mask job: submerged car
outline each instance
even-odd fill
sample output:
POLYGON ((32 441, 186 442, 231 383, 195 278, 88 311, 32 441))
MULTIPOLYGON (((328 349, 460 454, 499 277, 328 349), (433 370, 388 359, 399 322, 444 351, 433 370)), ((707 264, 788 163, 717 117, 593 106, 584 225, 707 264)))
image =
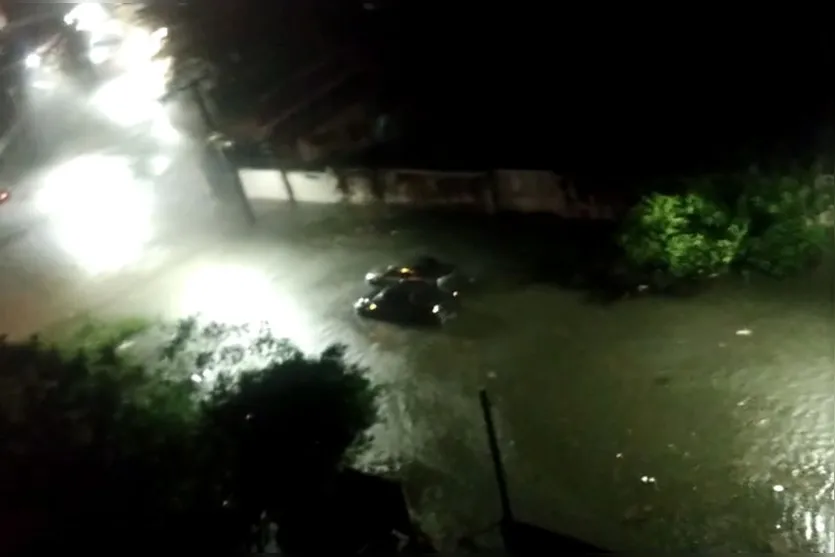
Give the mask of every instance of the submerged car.
POLYGON ((380 287, 368 295, 360 298, 355 302, 354 307, 359 316, 363 317, 398 323, 414 325, 441 325, 455 315, 455 296, 444 292, 432 284, 415 281, 405 281, 386 286, 380 287))
POLYGON ((366 274, 365 279, 369 285, 378 287, 395 284, 401 282, 420 282, 436 285, 447 292, 456 294, 463 287, 473 281, 459 271, 455 265, 443 262, 433 257, 423 256, 403 265, 391 265, 380 271, 373 271, 366 274))

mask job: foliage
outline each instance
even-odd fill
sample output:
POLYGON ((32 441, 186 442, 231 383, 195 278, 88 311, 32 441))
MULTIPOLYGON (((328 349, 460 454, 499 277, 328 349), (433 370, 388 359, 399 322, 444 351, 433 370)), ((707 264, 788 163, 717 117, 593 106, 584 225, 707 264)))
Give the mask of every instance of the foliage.
POLYGON ((811 267, 820 261, 828 239, 825 228, 818 225, 810 226, 805 219, 789 218, 784 220, 776 220, 757 235, 750 236, 745 243, 740 255, 740 264, 743 270, 753 270, 776 277, 786 277, 811 267))
POLYGON ((111 326, 89 323, 48 342, 36 339, 23 344, 0 343, 0 516, 29 515, 40 535, 38 550, 107 543, 132 537, 140 523, 147 547, 216 549, 245 543, 250 527, 264 510, 281 510, 334 474, 351 450, 361 446, 366 431, 376 420, 375 393, 360 367, 346 362, 343 347, 332 347, 317 356, 306 356, 287 341, 274 338, 268 331, 218 325, 202 326, 188 319, 173 326, 121 323, 111 326), (126 342, 127 331, 141 332, 126 342))
POLYGON ((702 277, 722 272, 731 264, 746 272, 754 271, 778 277, 794 274, 812 266, 820 260, 826 247, 831 245, 831 233, 823 223, 823 215, 832 210, 835 190, 831 179, 822 179, 819 169, 813 167, 808 170, 794 168, 791 174, 767 174, 754 169, 746 173, 723 175, 706 175, 683 180, 679 189, 690 193, 664 195, 657 193, 647 196, 631 212, 620 239, 628 261, 640 270, 660 272, 674 279, 702 277))
POLYGON ((168 378, 162 382, 149 368, 115 357, 113 350, 94 354, 84 348, 70 355, 35 340, 26 344, 0 344, 1 375, 0 380, 0 437, 3 441, 0 456, 0 475, 4 492, 0 499, 13 509, 35 509, 41 523, 56 527, 47 531, 66 540, 79 521, 90 520, 108 508, 111 528, 124 531, 126 517, 144 516, 150 526, 160 526, 157 517, 171 516, 183 502, 186 484, 179 481, 191 476, 191 446, 197 418, 193 383, 186 378, 168 378))
POLYGON ((128 318, 105 322, 100 321, 84 316, 56 329, 47 332, 39 337, 42 342, 68 356, 73 356, 80 352, 97 358, 155 325, 148 320, 136 318, 128 318))
POLYGON ((653 194, 645 198, 632 210, 620 239, 620 243, 629 261, 637 270, 647 272, 660 272, 679 279, 691 279, 711 276, 725 271, 736 256, 747 229, 747 222, 733 218, 728 210, 703 196, 692 193, 684 195, 669 195, 653 194))
POLYGON ((234 445, 227 455, 229 501, 253 512, 268 509, 274 513, 281 513, 310 495, 311 486, 320 485, 340 467, 347 452, 363 439, 361 435, 374 421, 373 394, 356 367, 346 366, 342 347, 332 347, 313 359, 296 351, 280 363, 271 364, 263 370, 242 372, 238 381, 223 377, 212 391, 205 405, 207 433, 214 438, 221 432, 225 439, 216 439, 217 445, 234 438, 234 445))
POLYGON ((831 184, 815 184, 816 176, 805 173, 797 173, 792 176, 774 176, 752 171, 743 177, 744 182, 738 204, 740 213, 746 216, 751 224, 749 234, 742 246, 739 261, 742 267, 775 276, 782 277, 796 273, 815 264, 821 257, 828 238, 827 231, 820 221, 820 217, 832 204, 833 200, 831 184))
POLYGON ((284 81, 297 69, 322 55, 322 14, 332 10, 328 6, 324 11, 315 9, 319 3, 312 1, 279 2, 263 0, 245 0, 233 3, 218 0, 198 2, 174 2, 170 0, 151 0, 135 11, 133 18, 141 24, 154 27, 166 27, 169 31, 161 56, 170 57, 173 63, 171 88, 176 90, 197 79, 204 80, 209 87, 213 99, 223 110, 249 108, 265 93, 284 81))

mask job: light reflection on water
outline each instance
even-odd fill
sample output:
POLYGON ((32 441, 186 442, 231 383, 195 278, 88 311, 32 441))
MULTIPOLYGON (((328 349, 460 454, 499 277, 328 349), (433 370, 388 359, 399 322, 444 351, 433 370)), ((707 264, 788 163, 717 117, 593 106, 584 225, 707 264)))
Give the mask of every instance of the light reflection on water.
MULTIPOLYGON (((247 319, 282 319, 281 332, 313 352, 332 342, 347 342, 351 355, 372 366, 372 379, 386 388, 381 408, 385 421, 375 429, 376 439, 359 464, 403 478, 415 511, 429 532, 447 542, 490 525, 498 518, 497 499, 477 396, 479 387, 487 387, 494 401, 514 505, 520 518, 542 526, 576 534, 601 544, 623 542, 626 548, 752 551, 823 552, 833 550, 833 438, 835 378, 831 363, 832 324, 828 288, 817 283, 717 288, 691 300, 645 299, 606 307, 589 305, 580 295, 547 285, 509 284, 468 298, 456 328, 441 332, 411 331, 356 319, 350 303, 365 291, 360 278, 370 268, 402 258, 404 250, 416 251, 405 235, 382 239, 370 235, 346 249, 329 238, 312 247, 296 237, 290 241, 235 239, 222 256, 195 268, 261 269, 259 280, 227 275, 224 280, 207 279, 213 288, 198 287, 193 272, 184 272, 179 292, 195 299, 188 312, 206 308, 232 283, 255 285, 227 310, 247 313, 247 319), (259 303, 253 292, 268 292, 259 303), (658 479, 649 486, 642 476, 658 479)), ((456 253, 449 240, 419 248, 499 275, 502 263, 494 253, 464 246, 456 253)))
POLYGON ((306 252, 274 252, 273 257, 294 272, 271 280, 306 309, 305 326, 288 331, 304 343, 347 342, 372 368, 372 378, 386 388, 381 410, 386 420, 375 429, 375 443, 359 463, 403 478, 415 509, 430 533, 447 542, 491 524, 498 518, 497 499, 477 397, 478 388, 486 385, 493 396, 514 504, 523 519, 551 528, 636 547, 656 544, 669 550, 697 549, 825 551, 832 547, 833 408, 830 401, 835 385, 828 356, 830 327, 824 312, 787 297, 761 300, 758 292, 722 294, 721 289, 692 301, 649 300, 603 308, 590 307, 578 297, 547 287, 488 292, 467 300, 458 329, 442 332, 410 331, 357 319, 348 308, 364 287, 345 277, 358 276, 387 257, 350 253, 350 259, 334 251, 319 254, 320 261, 306 261, 306 252), (644 474, 658 478, 656 487, 648 487, 639 480, 644 474), (325 266, 341 269, 335 279, 325 266), (735 335, 742 328, 752 329, 749 336, 735 335))

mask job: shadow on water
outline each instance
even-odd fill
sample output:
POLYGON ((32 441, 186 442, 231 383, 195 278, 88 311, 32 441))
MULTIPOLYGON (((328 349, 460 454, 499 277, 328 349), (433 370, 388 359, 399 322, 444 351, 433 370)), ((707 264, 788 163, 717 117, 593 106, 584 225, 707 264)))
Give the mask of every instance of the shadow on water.
POLYGON ((286 221, 287 234, 298 234, 307 241, 320 234, 328 242, 358 235, 390 238, 393 242, 425 247, 402 253, 402 259, 424 255, 435 255, 466 267, 465 271, 476 276, 476 284, 464 294, 466 299, 485 293, 540 285, 557 287, 581 293, 588 303, 604 305, 650 296, 677 299, 688 299, 702 294, 716 284, 740 282, 736 277, 722 278, 712 281, 671 281, 665 277, 643 275, 630 271, 617 242, 619 222, 606 220, 568 219, 541 213, 502 213, 491 215, 469 211, 430 209, 406 209, 394 207, 323 206, 318 204, 301 204, 296 207, 284 206, 272 216, 286 221), (472 255, 480 255, 482 260, 501 264, 507 272, 497 274, 494 269, 467 268, 467 261, 480 258, 472 255), (455 238, 458 252, 442 253, 450 249, 450 238, 455 238), (470 247, 462 251, 461 245, 470 247))
MULTIPOLYGON (((626 298, 638 292, 641 280, 626 273, 615 239, 618 224, 612 221, 567 219, 545 214, 519 214, 503 213, 492 215, 462 211, 400 209, 389 207, 345 207, 339 213, 321 208, 304 207, 304 216, 288 215, 296 222, 307 219, 302 229, 315 229, 315 233, 337 237, 362 232, 380 237, 387 236, 419 245, 446 246, 449 238, 456 238, 457 243, 471 246, 474 251, 489 249, 488 260, 499 261, 512 268, 506 277, 481 276, 483 269, 465 269, 477 278, 472 294, 541 284, 558 286, 587 293, 590 302, 610 302, 626 298), (361 230, 357 230, 357 222, 365 222, 361 230)), ((425 253, 403 253, 404 259, 425 253)), ((456 259, 453 263, 464 264, 456 259)), ((468 254, 461 254, 465 260, 468 254)))
POLYGON ((571 551, 577 553, 611 553, 603 549, 572 537, 557 533, 516 519, 512 509, 505 471, 492 414, 492 409, 486 390, 481 390, 479 395, 488 441, 489 447, 500 499, 502 516, 499 525, 499 529, 503 546, 508 554, 522 557, 562 551, 571 551))
POLYGON ((410 554, 431 554, 435 552, 430 541, 413 523, 402 488, 397 482, 350 469, 344 471, 333 485, 321 494, 313 496, 302 505, 295 506, 292 513, 283 520, 275 540, 282 551, 289 554, 306 555, 333 551, 344 554, 394 554, 400 552, 410 554))
POLYGON ((468 307, 466 300, 462 303, 462 309, 456 317, 444 326, 444 333, 448 336, 466 341, 474 341, 492 338, 501 333, 508 325, 507 321, 498 314, 488 308, 474 307, 468 307))

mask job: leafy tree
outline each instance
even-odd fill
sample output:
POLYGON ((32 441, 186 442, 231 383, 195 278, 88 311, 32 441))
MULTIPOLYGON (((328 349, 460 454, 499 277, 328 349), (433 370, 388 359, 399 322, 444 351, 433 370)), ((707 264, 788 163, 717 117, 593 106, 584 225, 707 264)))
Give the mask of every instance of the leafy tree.
POLYGON ((134 20, 152 27, 166 27, 169 32, 161 55, 172 58, 172 89, 178 89, 196 80, 201 80, 207 88, 214 103, 224 115, 253 109, 263 95, 288 79, 296 70, 309 64, 331 48, 327 39, 330 4, 319 1, 289 1, 245 0, 232 3, 219 0, 196 2, 176 2, 172 0, 151 0, 131 14, 134 20))
POLYGON ((181 480, 192 477, 192 445, 199 424, 194 383, 183 377, 162 377, 138 362, 118 357, 113 347, 65 352, 35 340, 21 344, 1 343, 0 348, 2 363, 0 417, 2 500, 10 513, 26 509, 37 523, 30 525, 43 534, 38 541, 48 547, 77 539, 90 541, 128 532, 138 520, 151 530, 164 528, 164 520, 189 504, 188 483, 181 480))
POLYGON ((362 448, 366 431, 376 421, 375 390, 364 375, 364 369, 345 360, 345 347, 333 345, 317 356, 307 356, 286 340, 276 339, 268 330, 215 325, 200 326, 193 319, 180 322, 172 339, 163 349, 162 356, 173 366, 208 384, 201 406, 206 445, 219 448, 213 458, 223 466, 226 481, 224 502, 258 515, 265 511, 282 511, 310 495, 311 486, 318 485, 337 471, 351 452, 362 448))
POLYGON ((817 263, 823 255, 824 248, 831 243, 830 236, 820 218, 832 205, 833 199, 831 182, 821 181, 816 173, 798 172, 788 176, 770 175, 752 171, 742 177, 741 193, 738 202, 739 212, 751 222, 749 233, 742 246, 740 260, 742 267, 778 277, 784 277, 796 273, 817 263))
POLYGON ((747 230, 747 222, 733 218, 727 209, 703 196, 695 193, 681 195, 669 195, 653 194, 646 197, 633 209, 627 220, 620 238, 620 243, 630 264, 641 272, 657 273, 677 279, 692 279, 708 277, 724 272, 734 260, 747 230))
POLYGON ((275 517, 334 476, 376 418, 375 391, 363 375, 364 370, 345 361, 343 348, 333 347, 317 356, 306 356, 288 342, 274 338, 268 331, 218 325, 201 326, 191 319, 169 326, 136 323, 90 324, 48 340, 35 339, 26 343, 0 342, 0 445, 0 530, 18 533, 18 537, 4 536, 4 555, 23 548, 36 551, 119 547, 183 550, 231 550, 246 543, 252 525, 265 509, 275 517))
POLYGON ((831 232, 824 223, 824 216, 832 210, 835 191, 831 177, 824 177, 816 167, 804 169, 795 167, 789 174, 765 173, 755 169, 743 174, 709 175, 686 179, 680 186, 690 194, 664 195, 656 193, 645 197, 629 216, 620 239, 628 260, 640 270, 659 272, 677 279, 701 277, 724 272, 732 262, 744 272, 754 271, 778 277, 794 274, 817 263, 827 247, 831 247, 831 232))

